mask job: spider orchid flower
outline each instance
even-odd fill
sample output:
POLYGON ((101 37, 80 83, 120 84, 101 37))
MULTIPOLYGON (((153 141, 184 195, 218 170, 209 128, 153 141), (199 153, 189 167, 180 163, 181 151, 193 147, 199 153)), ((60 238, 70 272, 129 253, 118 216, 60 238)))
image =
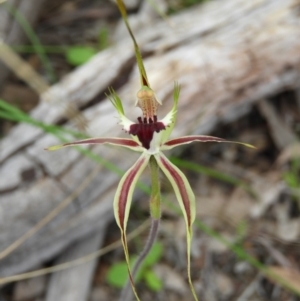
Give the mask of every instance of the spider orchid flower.
MULTIPOLYGON (((122 240, 125 253, 126 260, 129 264, 129 258, 126 237, 126 229, 133 192, 137 182, 141 174, 148 164, 154 164, 160 168, 169 180, 174 190, 185 220, 187 235, 187 265, 189 282, 196 301, 197 299, 191 282, 190 271, 190 247, 192 236, 192 225, 195 219, 195 196, 187 179, 183 173, 173 164, 169 161, 162 151, 171 149, 175 147, 195 142, 232 142, 217 137, 202 135, 185 136, 173 139, 169 139, 176 120, 178 100, 180 91, 179 85, 175 84, 173 97, 174 101, 171 111, 160 121, 157 117, 157 109, 161 104, 157 99, 154 93, 147 84, 147 80, 144 80, 145 85, 138 91, 136 105, 140 107, 142 111, 142 116, 138 117, 136 122, 129 120, 125 115, 121 100, 115 91, 111 88, 109 98, 116 109, 120 119, 120 123, 125 131, 132 137, 130 138, 119 138, 115 137, 101 138, 91 138, 78 141, 50 147, 46 150, 55 150, 66 147, 82 145, 109 144, 124 147, 142 153, 141 155, 131 168, 124 174, 118 186, 114 200, 114 212, 116 221, 121 231, 122 240)), ((160 212, 159 203, 156 202, 150 209, 152 218, 160 220, 160 212)), ((130 278, 134 292, 138 300, 135 290, 129 266, 128 266, 130 278)), ((239 143, 251 147, 253 146, 243 143, 239 143)))
MULTIPOLYGON (((175 124, 180 90, 179 86, 175 84, 173 97, 174 101, 172 109, 163 119, 159 120, 157 116, 157 111, 161 103, 156 97, 154 91, 150 88, 139 47, 132 32, 128 21, 126 9, 122 0, 117 0, 117 4, 123 19, 134 45, 135 53, 140 75, 141 88, 138 92, 136 105, 140 107, 142 111, 142 116, 138 117, 136 122, 129 120, 125 115, 121 100, 114 90, 110 88, 110 95, 108 96, 118 113, 122 127, 132 138, 125 138, 111 137, 91 138, 55 146, 49 147, 48 150, 56 150, 65 147, 71 146, 101 144, 109 144, 124 147, 142 153, 134 165, 125 173, 121 179, 116 192, 114 200, 114 215, 121 232, 121 237, 131 285, 134 294, 137 300, 140 301, 134 283, 134 276, 139 266, 151 248, 156 237, 161 213, 160 212, 160 195, 159 170, 160 168, 169 180, 173 188, 185 220, 187 237, 187 271, 188 279, 191 291, 195 300, 198 301, 191 279, 191 273, 190 254, 192 235, 192 225, 195 219, 195 197, 190 185, 186 177, 175 165, 171 163, 163 153, 164 150, 169 150, 175 147, 195 142, 233 142, 217 137, 201 135, 185 136, 173 139, 169 139, 175 124), (137 182, 141 174, 148 164, 151 172, 151 180, 150 213, 152 220, 151 227, 147 242, 134 267, 132 273, 131 270, 126 235, 126 230, 133 193, 137 182)), ((121 296, 121 300, 127 300, 127 285, 123 291, 121 296)), ((238 142, 234 142, 250 147, 254 146, 247 144, 238 142)))

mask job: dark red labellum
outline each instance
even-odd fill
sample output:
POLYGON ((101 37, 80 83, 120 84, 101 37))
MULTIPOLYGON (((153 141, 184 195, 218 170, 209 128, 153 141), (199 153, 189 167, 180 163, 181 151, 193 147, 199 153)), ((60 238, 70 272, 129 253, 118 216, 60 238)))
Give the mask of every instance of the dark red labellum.
POLYGON ((161 130, 165 130, 165 126, 162 122, 158 122, 156 116, 154 116, 154 120, 153 121, 150 117, 149 122, 148 122, 146 118, 142 119, 140 116, 138 119, 139 123, 134 124, 130 126, 129 134, 139 137, 138 138, 144 148, 148 149, 150 148, 150 144, 152 140, 154 132, 160 132, 161 130))

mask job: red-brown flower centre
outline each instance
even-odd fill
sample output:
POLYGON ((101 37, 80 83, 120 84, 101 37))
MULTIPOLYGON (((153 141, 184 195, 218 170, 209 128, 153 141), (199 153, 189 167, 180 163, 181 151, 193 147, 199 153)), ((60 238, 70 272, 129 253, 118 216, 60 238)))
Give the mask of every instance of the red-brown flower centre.
POLYGON ((150 117, 149 121, 144 116, 143 120, 140 116, 138 119, 138 123, 134 124, 130 126, 129 134, 139 137, 138 138, 144 148, 148 149, 150 148, 150 144, 152 140, 154 132, 160 132, 160 131, 165 129, 165 125, 161 122, 157 121, 157 116, 154 116, 154 117, 153 121, 150 117))

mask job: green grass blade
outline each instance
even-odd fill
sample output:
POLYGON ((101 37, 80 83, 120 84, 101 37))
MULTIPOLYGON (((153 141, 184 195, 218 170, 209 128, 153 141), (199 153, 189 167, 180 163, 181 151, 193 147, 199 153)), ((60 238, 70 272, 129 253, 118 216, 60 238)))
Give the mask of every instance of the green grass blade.
MULTIPOLYGON (((29 115, 14 107, 10 105, 4 101, 0 99, 0 117, 13 121, 26 123, 39 128, 45 132, 51 134, 59 139, 63 143, 70 141, 70 139, 79 138, 89 138, 84 134, 66 129, 62 127, 54 125, 46 124, 36 120, 29 115)), ((98 155, 87 149, 80 147, 75 147, 80 153, 88 157, 94 161, 100 164, 109 170, 121 176, 125 173, 113 164, 98 155)), ((139 185, 146 193, 147 190, 146 185, 139 185)))
POLYGON ((16 19, 23 29, 29 39, 33 45, 34 48, 42 63, 49 78, 52 83, 56 82, 56 78, 54 70, 52 67, 51 63, 46 54, 46 52, 38 37, 31 26, 21 13, 9 3, 4 3, 3 5, 8 12, 16 19))
POLYGON ((61 54, 65 54, 69 47, 70 46, 59 46, 43 45, 42 49, 38 48, 33 47, 35 46, 29 45, 13 45, 11 46, 14 51, 21 53, 29 54, 36 53, 36 54, 40 53, 44 53, 61 54))
POLYGON ((61 133, 68 134, 74 137, 75 138, 81 138, 79 139, 88 138, 86 134, 70 130, 63 127, 58 126, 49 124, 46 124, 35 119, 30 116, 17 108, 0 99, 0 116, 5 119, 16 122, 20 122, 27 123, 40 128, 44 130, 46 132, 54 134, 57 133, 61 133))

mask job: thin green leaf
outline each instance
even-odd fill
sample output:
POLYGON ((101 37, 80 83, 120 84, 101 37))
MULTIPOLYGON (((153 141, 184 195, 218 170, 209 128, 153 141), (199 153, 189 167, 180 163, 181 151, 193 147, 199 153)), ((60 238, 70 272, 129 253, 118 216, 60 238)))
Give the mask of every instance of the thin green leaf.
POLYGON ((43 45, 43 49, 42 50, 38 48, 38 49, 31 45, 13 45, 12 48, 14 50, 17 52, 22 53, 30 53, 28 54, 35 53, 41 53, 41 52, 57 54, 63 54, 68 50, 69 46, 57 46, 43 45))
POLYGON ((98 37, 98 43, 100 50, 102 50, 106 49, 109 45, 109 32, 107 27, 102 27, 99 32, 98 37))

